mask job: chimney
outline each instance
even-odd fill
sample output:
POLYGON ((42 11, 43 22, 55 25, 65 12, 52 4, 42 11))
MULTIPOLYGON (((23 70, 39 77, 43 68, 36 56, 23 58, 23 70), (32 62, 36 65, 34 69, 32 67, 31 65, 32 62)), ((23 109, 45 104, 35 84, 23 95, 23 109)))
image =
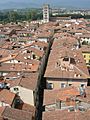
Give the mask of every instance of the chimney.
POLYGON ((57 109, 61 109, 61 101, 60 100, 56 100, 56 107, 57 109))
POLYGON ((85 88, 81 86, 79 89, 80 90, 80 94, 82 97, 86 97, 86 95, 85 88))

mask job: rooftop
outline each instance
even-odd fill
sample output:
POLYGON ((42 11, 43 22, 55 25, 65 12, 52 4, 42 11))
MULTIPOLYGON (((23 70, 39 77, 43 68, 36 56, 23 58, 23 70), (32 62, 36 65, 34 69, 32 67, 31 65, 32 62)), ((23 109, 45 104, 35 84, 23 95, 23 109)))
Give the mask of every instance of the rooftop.
POLYGON ((12 105, 12 104, 14 100, 16 95, 8 90, 4 89, 0 91, 0 101, 10 105, 12 105))
POLYGON ((44 76, 48 78, 66 78, 81 79, 87 79, 89 76, 88 70, 86 66, 86 64, 83 57, 81 50, 78 49, 78 44, 76 39, 71 37, 63 37, 65 38, 61 39, 54 40, 51 50, 51 52, 49 56, 48 62, 45 74, 44 76))
POLYGON ((65 101, 66 101, 67 98, 79 96, 80 94, 79 90, 75 87, 67 87, 69 88, 65 88, 54 90, 44 90, 44 98, 43 105, 48 105, 56 103, 56 100, 65 101))
POLYGON ((70 112, 66 111, 62 110, 64 111, 58 110, 54 111, 46 112, 43 113, 43 119, 41 120, 89 120, 90 116, 90 111, 82 112, 79 111, 75 112, 70 112))
MULTIPOLYGON (((20 86, 31 90, 35 90, 37 86, 37 82, 38 82, 38 75, 40 74, 36 72, 35 73, 21 73, 19 76, 17 75, 17 76, 14 76, 15 79, 13 79, 13 76, 12 79, 7 79, 5 80, 6 83, 10 84, 10 87, 14 87, 14 86, 20 86), (17 77, 18 76, 18 77, 17 77)), ((8 77, 9 78, 10 76, 8 77)), ((7 78, 7 77, 6 78, 7 78)))
POLYGON ((3 118, 7 118, 9 120, 32 120, 32 117, 33 119, 32 113, 21 110, 16 109, 12 108, 6 107, 2 114, 3 118))

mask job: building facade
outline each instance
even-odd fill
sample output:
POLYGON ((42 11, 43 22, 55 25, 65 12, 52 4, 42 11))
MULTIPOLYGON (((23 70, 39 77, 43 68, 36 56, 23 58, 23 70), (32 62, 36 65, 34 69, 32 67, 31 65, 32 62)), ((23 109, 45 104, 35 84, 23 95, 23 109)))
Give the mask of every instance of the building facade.
POLYGON ((49 12, 50 6, 48 4, 44 4, 46 5, 43 5, 43 22, 45 23, 49 22, 49 12))

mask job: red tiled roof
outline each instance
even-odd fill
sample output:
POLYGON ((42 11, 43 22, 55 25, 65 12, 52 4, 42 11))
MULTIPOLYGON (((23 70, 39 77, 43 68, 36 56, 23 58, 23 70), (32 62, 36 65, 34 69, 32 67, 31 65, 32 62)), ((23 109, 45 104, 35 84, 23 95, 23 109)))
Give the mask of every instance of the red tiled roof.
POLYGON ((15 94, 9 91, 9 90, 4 89, 0 91, 0 101, 10 105, 12 105, 13 101, 15 98, 15 94))
POLYGON ((42 120, 89 120, 90 116, 90 111, 82 112, 78 111, 74 112, 70 112, 63 110, 64 111, 58 110, 54 111, 44 112, 43 115, 42 120))
POLYGON ((10 120, 33 120, 33 117, 31 112, 27 112, 25 111, 12 108, 6 107, 6 108, 2 114, 3 118, 6 118, 10 120))
POLYGON ((88 70, 86 66, 86 64, 83 57, 81 50, 75 48, 74 46, 78 45, 77 44, 77 40, 74 38, 69 37, 65 37, 62 39, 54 40, 52 47, 51 53, 50 53, 47 66, 45 73, 44 77, 45 75, 45 77, 60 78, 66 78, 81 79, 87 79, 89 76, 88 70), (71 59, 73 59, 74 63, 68 62, 68 63, 63 60, 66 56, 67 57, 71 59), (76 76, 75 78, 75 74, 77 74, 76 76), (78 76, 79 74, 79 78, 78 76))
POLYGON ((80 94, 80 93, 76 87, 69 87, 67 88, 60 89, 54 90, 45 90, 44 93, 44 99, 43 104, 46 105, 53 104, 57 101, 56 100, 66 101, 67 98, 70 97, 68 98, 79 96, 80 94))

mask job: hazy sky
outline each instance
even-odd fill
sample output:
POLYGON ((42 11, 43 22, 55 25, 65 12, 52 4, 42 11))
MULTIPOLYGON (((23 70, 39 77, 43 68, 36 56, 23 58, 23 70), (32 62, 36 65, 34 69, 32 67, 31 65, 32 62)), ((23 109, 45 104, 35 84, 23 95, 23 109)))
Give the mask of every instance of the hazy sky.
MULTIPOLYGON (((2 5, 3 3, 3 5, 7 3, 11 3, 15 4, 13 3, 17 4, 15 3, 19 4, 22 3, 26 3, 30 4, 31 3, 36 5, 36 4, 40 6, 42 6, 42 4, 47 3, 49 3, 53 6, 64 6, 62 7, 67 6, 77 7, 84 8, 90 8, 90 0, 0 0, 0 4, 2 5)), ((9 4, 11 5, 13 4, 9 4)), ((11 7, 12 7, 13 6, 11 6, 11 7)), ((36 6, 35 5, 35 7, 36 7, 36 6)))

